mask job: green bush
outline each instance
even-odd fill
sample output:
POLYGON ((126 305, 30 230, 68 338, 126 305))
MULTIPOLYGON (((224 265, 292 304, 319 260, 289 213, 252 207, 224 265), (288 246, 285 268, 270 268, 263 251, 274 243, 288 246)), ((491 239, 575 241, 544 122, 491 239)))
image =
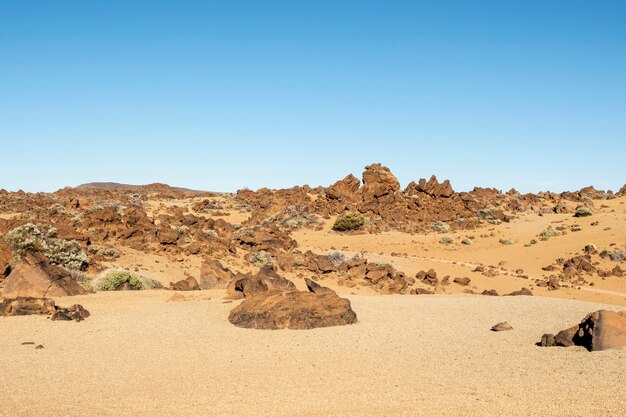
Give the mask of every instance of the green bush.
POLYGON ((454 239, 448 236, 445 236, 441 238, 439 242, 441 244, 450 244, 454 243, 454 239))
POLYGON ((262 250, 256 252, 251 255, 249 261, 254 265, 258 267, 262 267, 266 265, 272 264, 273 259, 272 258, 271 254, 266 251, 262 250))
POLYGON ((53 227, 45 225, 28 223, 22 226, 15 228, 5 235, 4 239, 13 249, 18 256, 23 256, 30 251, 44 253, 49 259, 51 263, 59 265, 71 270, 84 270, 88 263, 88 258, 76 241, 57 238, 57 230, 53 227))
POLYGON ((592 212, 590 208, 586 206, 578 206, 576 209, 575 213, 575 217, 584 217, 591 216, 592 214, 592 212))
POLYGON ((446 232, 449 231, 450 227, 447 223, 440 221, 438 221, 434 223, 431 226, 434 231, 442 232, 446 232))
POLYGON ((548 228, 542 231, 539 235, 540 240, 542 241, 546 241, 555 236, 559 236, 561 233, 550 226, 548 228))
POLYGON ((150 279, 125 270, 110 269, 104 271, 100 274, 90 281, 85 281, 84 286, 94 291, 111 291, 115 290, 127 282, 132 290, 142 290, 154 288, 156 284, 150 279))
POLYGON ((357 214, 348 214, 337 218, 332 228, 333 230, 338 231, 347 231, 356 230, 360 228, 365 224, 365 220, 361 215, 357 214))

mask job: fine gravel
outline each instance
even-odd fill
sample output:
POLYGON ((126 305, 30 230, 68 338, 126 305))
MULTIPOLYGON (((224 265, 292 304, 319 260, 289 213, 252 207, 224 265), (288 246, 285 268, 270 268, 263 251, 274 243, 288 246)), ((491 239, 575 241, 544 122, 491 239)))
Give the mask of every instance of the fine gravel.
POLYGON ((80 415, 85 416, 415 416, 460 415, 475 416, 618 416, 626 412, 626 349, 591 353, 581 348, 542 348, 535 345, 544 333, 552 333, 578 323, 586 313, 610 306, 540 297, 491 297, 470 295, 414 296, 379 296, 343 294, 350 299, 360 321, 356 325, 301 331, 265 331, 236 328, 227 321, 228 312, 236 303, 223 303, 223 291, 206 291, 183 294, 189 301, 165 302, 173 293, 167 291, 119 292, 56 299, 60 306, 82 303, 93 315, 83 322, 54 322, 39 316, 0 318, 0 416, 80 415), (489 330, 494 324, 505 321, 513 325, 513 331, 498 333, 489 330))

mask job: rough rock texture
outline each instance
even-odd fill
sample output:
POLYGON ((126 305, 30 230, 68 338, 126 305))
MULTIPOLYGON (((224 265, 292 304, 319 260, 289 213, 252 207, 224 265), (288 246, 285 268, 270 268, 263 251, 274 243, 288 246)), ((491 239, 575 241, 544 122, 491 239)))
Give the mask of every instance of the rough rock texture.
POLYGON ((296 290, 295 284, 289 280, 277 274, 272 266, 265 266, 259 270, 257 274, 253 276, 249 276, 241 274, 236 274, 227 287, 227 298, 233 299, 246 298, 250 297, 261 292, 273 289, 287 291, 296 290))
POLYGON ((54 300, 47 298, 21 297, 4 299, 0 304, 0 316, 42 315, 52 315, 51 320, 72 321, 81 321, 90 316, 90 313, 81 306, 83 305, 75 304, 68 308, 64 308, 56 306, 54 300))
POLYGON ((192 277, 187 277, 186 279, 175 282, 170 283, 170 289, 177 291, 193 291, 201 289, 196 279, 192 277))
POLYGON ((9 275, 11 271, 11 267, 10 265, 13 255, 11 247, 5 243, 3 239, 0 239, 0 282, 2 282, 5 277, 9 275))
POLYGON ((590 351, 598 351, 626 347, 626 311, 622 311, 618 312, 606 310, 600 310, 589 314, 577 325, 559 332, 556 336, 551 334, 543 334, 541 342, 541 346, 547 347, 556 346, 562 346, 566 347, 575 345, 584 347, 590 351))
POLYGON ((533 296, 533 294, 528 288, 524 287, 522 289, 515 291, 512 292, 508 294, 505 294, 505 296, 533 296))
POLYGON ((342 179, 326 189, 326 195, 329 199, 334 200, 353 200, 355 194, 360 187, 360 180, 351 174, 342 179))
POLYGON ((212 260, 207 260, 202 264, 199 281, 200 288, 204 290, 207 289, 223 289, 227 287, 233 278, 234 274, 229 269, 224 267, 218 259, 210 259, 212 260))
POLYGON ((440 197, 447 198, 451 197, 454 193, 449 180, 445 180, 443 183, 439 183, 436 176, 432 175, 428 182, 424 178, 420 179, 415 188, 418 192, 422 192, 427 194, 433 197, 440 197))
POLYGON ((4 289, 1 295, 6 298, 25 297, 42 297, 67 296, 83 294, 87 293, 66 270, 58 266, 51 265, 46 257, 40 253, 29 253, 22 258, 4 281, 4 289))
POLYGON ((352 310, 350 301, 340 297, 332 291, 318 293, 299 291, 292 291, 268 290, 247 298, 238 306, 233 309, 228 318, 231 323, 239 327, 259 329, 307 329, 352 324, 357 321, 356 313, 352 310))

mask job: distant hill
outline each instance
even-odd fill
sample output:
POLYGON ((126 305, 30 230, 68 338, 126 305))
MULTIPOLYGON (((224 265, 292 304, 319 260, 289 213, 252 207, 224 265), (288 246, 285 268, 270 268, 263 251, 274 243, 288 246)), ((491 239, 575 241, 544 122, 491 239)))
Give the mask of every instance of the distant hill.
POLYGON ((110 182, 92 182, 79 185, 73 188, 80 189, 88 189, 111 190, 118 190, 120 189, 133 191, 154 192, 172 192, 203 193, 207 193, 207 191, 195 190, 178 187, 173 187, 169 185, 160 183, 155 183, 143 185, 135 185, 110 182))

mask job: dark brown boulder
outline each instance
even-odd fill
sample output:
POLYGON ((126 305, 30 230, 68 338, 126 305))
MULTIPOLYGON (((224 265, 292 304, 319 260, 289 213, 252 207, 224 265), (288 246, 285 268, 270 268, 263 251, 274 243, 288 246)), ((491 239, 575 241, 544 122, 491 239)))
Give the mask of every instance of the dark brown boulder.
POLYGON ((590 351, 598 351, 610 349, 626 347, 626 311, 618 311, 600 310, 589 314, 583 319, 581 323, 568 329, 563 330, 556 335, 548 334, 543 335, 540 345, 545 347, 558 346, 566 347, 575 345, 584 347, 590 351))
POLYGON ((178 232, 168 227, 166 227, 159 230, 157 234, 158 241, 162 245, 171 245, 175 244, 178 240, 180 236, 178 232))
POLYGON ((497 291, 494 289, 490 289, 492 290, 484 290, 481 294, 481 295, 492 296, 497 296, 499 295, 497 291))
POLYGON ((421 282, 424 284, 432 286, 436 286, 439 282, 437 278, 437 273, 432 269, 431 269, 427 271, 423 271, 423 270, 418 272, 415 277, 417 281, 421 282))
POLYGON ((350 301, 337 295, 333 292, 326 292, 319 294, 313 292, 269 290, 245 299, 242 303, 231 311, 228 319, 233 325, 244 328, 263 329, 307 329, 352 324, 357 321, 356 313, 352 310, 350 301))
POLYGON ((88 293, 76 281, 67 270, 55 265, 50 264, 47 258, 42 253, 27 253, 17 264, 10 274, 4 281, 4 288, 1 295, 6 298, 25 297, 42 297, 67 296, 78 295, 88 293))
POLYGON ((462 286, 468 286, 471 281, 471 279, 467 277, 457 277, 452 281, 462 286))
POLYGON ((188 277, 185 279, 174 283, 170 283, 170 289, 176 291, 191 291, 200 290, 200 287, 196 279, 192 277, 188 277))

